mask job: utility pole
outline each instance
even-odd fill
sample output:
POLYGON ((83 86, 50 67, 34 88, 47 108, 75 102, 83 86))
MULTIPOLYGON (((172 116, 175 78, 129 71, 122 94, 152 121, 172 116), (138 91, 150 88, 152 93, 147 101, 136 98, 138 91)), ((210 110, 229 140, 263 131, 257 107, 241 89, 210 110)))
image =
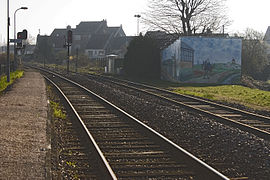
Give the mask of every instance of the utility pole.
POLYGON ((70 55, 70 45, 71 44, 67 43, 67 49, 68 47, 67 54, 67 74, 69 74, 69 63, 70 59, 69 61, 70 55))
POLYGON ((139 36, 139 18, 142 16, 138 14, 133 16, 137 18, 137 36, 139 36))
POLYGON ((9 28, 10 24, 9 9, 9 0, 7 0, 7 60, 6 64, 7 62, 6 66, 7 82, 8 84, 10 81, 10 59, 9 55, 10 57, 9 41, 9 28))
POLYGON ((77 74, 78 61, 79 55, 78 57, 79 52, 78 54, 79 49, 77 47, 76 50, 76 58, 75 71, 77 74))

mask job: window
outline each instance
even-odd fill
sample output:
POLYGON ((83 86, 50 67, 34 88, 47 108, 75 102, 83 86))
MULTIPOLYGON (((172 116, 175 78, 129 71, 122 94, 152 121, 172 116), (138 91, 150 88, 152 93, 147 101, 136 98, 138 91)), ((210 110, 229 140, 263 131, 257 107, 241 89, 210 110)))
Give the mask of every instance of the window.
POLYGON ((194 52, 192 50, 184 48, 181 48, 181 61, 189 62, 193 62, 194 56, 194 52))
POLYGON ((93 57, 93 51, 89 50, 91 51, 88 51, 88 55, 89 57, 93 57))
POLYGON ((104 51, 102 50, 100 50, 99 53, 99 55, 104 55, 104 51))
POLYGON ((77 41, 81 40, 81 35, 74 35, 74 40, 78 40, 77 41))

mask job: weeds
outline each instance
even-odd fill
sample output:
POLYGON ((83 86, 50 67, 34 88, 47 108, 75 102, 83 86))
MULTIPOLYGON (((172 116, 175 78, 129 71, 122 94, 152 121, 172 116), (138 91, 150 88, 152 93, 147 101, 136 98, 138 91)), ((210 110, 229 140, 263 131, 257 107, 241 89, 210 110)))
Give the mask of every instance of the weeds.
POLYGON ((52 101, 50 101, 50 104, 53 110, 53 113, 56 118, 66 119, 66 114, 63 112, 62 111, 59 105, 60 104, 52 101))
POLYGON ((9 85, 13 84, 13 82, 17 79, 22 77, 24 73, 24 71, 18 70, 14 72, 11 72, 10 77, 10 81, 11 82, 7 83, 7 77, 6 75, 1 77, 0 80, 0 92, 4 91, 9 85))

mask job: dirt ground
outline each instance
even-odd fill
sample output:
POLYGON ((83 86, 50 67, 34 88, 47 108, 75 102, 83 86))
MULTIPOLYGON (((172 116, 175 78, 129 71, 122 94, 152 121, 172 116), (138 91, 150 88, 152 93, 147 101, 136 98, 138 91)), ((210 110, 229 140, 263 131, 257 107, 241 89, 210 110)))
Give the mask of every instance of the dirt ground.
POLYGON ((46 134, 47 119, 47 111, 48 103, 47 105, 46 87, 44 79, 39 73, 31 71, 26 71, 24 75, 21 79, 17 80, 10 90, 0 95, 0 179, 46 179, 47 174, 48 174, 46 166, 46 157, 47 151, 50 151, 50 144, 49 139, 46 134))

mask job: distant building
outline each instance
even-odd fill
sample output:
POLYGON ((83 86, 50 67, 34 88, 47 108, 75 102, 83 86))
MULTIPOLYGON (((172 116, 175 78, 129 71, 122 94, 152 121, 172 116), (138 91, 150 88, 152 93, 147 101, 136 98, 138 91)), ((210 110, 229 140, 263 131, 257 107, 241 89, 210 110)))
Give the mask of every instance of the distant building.
POLYGON ((71 26, 67 26, 67 28, 65 29, 54 29, 50 36, 47 38, 50 38, 50 40, 55 51, 61 51, 65 48, 64 47, 66 40, 67 30, 73 30, 74 32, 74 29, 71 29, 71 26))
POLYGON ((27 55, 33 55, 34 53, 34 51, 36 47, 36 45, 26 45, 24 50, 24 54, 27 55))
MULTIPOLYGON (((6 53, 7 51, 7 47, 5 44, 4 46, 0 46, 0 53, 6 53)), ((11 55, 14 51, 14 45, 10 45, 9 48, 11 55)))
MULTIPOLYGON (((102 58, 112 53, 116 55, 120 58, 124 56, 127 47, 131 37, 127 37, 121 26, 117 27, 108 27, 106 19, 101 21, 89 21, 81 22, 74 28, 70 28, 72 27, 68 25, 66 29, 54 29, 50 36, 47 37, 49 40, 52 46, 55 51, 59 51, 64 50, 64 46, 66 41, 67 30, 71 29, 73 33, 73 37, 71 49, 71 53, 75 54, 77 48, 80 53, 84 53, 86 55, 90 58, 102 58)), ((39 39, 37 37, 37 42, 39 39)))

